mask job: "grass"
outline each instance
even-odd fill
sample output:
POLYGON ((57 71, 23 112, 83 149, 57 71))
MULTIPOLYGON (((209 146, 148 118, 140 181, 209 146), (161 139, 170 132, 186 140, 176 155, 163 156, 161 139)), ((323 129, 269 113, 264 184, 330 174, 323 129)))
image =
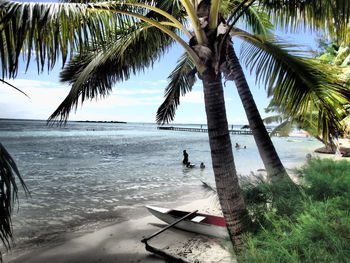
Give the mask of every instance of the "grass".
POLYGON ((350 262, 350 162, 346 161, 321 160, 317 159, 309 161, 299 173, 301 184, 297 186, 285 181, 272 184, 261 182, 255 185, 247 185, 244 190, 246 200, 253 222, 250 232, 245 237, 245 244, 238 254, 238 262, 269 262, 273 263, 320 262, 335 263, 350 262))

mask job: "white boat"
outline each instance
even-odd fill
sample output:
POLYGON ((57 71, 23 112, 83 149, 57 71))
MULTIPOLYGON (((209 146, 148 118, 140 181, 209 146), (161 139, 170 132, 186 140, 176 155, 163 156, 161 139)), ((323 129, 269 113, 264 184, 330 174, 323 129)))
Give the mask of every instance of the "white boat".
MULTIPOLYGON (((228 237, 228 231, 227 233, 226 223, 223 217, 210 215, 199 213, 195 213, 176 224, 175 227, 184 230, 188 231, 221 238, 228 237)), ((190 213, 190 212, 159 207, 151 206, 146 206, 147 209, 155 216, 166 223, 171 224, 190 213)))

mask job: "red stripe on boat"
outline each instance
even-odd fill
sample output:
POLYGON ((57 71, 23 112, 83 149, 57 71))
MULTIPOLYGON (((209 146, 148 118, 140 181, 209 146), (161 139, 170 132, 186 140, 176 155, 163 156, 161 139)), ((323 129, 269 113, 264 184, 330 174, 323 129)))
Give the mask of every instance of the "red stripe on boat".
MULTIPOLYGON (((199 213, 197 213, 192 216, 192 217, 184 220, 190 220, 195 217, 198 216, 202 216, 206 218, 201 221, 198 223, 203 223, 213 225, 224 227, 226 226, 226 223, 223 217, 216 216, 199 213)), ((177 210, 170 210, 166 213, 176 217, 180 218, 184 216, 189 213, 189 212, 177 210)))

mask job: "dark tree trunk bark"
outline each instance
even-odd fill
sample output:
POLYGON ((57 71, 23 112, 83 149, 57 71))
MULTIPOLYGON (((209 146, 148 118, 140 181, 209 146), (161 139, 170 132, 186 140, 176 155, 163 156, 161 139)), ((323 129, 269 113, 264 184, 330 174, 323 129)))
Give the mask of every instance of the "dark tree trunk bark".
POLYGON ((233 157, 232 147, 228 127, 221 75, 216 73, 211 66, 201 76, 203 81, 205 105, 207 119, 209 140, 211 152, 212 162, 218 195, 223 213, 231 239, 236 246, 239 246, 241 242, 241 234, 246 230, 248 221, 248 215, 242 193, 239 184, 233 157))
POLYGON ((266 170, 269 178, 272 179, 278 177, 282 178, 288 176, 288 175, 277 153, 260 115, 250 90, 243 71, 238 59, 233 48, 231 41, 227 41, 226 55, 232 79, 233 79, 235 83, 240 97, 251 129, 260 155, 264 164, 266 170))

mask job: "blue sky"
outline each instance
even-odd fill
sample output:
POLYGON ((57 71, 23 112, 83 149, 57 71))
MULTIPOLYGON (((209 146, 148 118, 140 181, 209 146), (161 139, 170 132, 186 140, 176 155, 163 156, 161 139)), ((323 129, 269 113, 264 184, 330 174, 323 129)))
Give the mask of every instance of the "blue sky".
MULTIPOLYGON (((76 112, 71 113, 69 120, 92 120, 142 122, 154 122, 157 109, 163 100, 164 89, 167 84, 167 77, 175 66, 177 60, 183 52, 181 47, 175 45, 161 60, 154 64, 153 68, 148 69, 127 81, 122 83, 118 83, 114 86, 112 94, 108 98, 84 102, 84 106, 79 106, 76 112)), ((69 92, 69 86, 60 82, 58 77, 61 65, 57 65, 53 71, 37 75, 36 64, 32 63, 26 73, 23 62, 16 79, 8 81, 28 94, 30 99, 18 92, 0 83, 0 118, 43 119, 47 119, 69 92)), ((197 80, 192 92, 181 98, 181 103, 177 111, 174 123, 206 123, 203 95, 201 81, 197 80)), ((227 82, 225 89, 226 107, 229 124, 246 124, 247 120, 233 82, 227 82)), ((262 116, 265 116, 264 109, 268 104, 269 100, 263 87, 258 88, 255 84, 255 77, 246 71, 246 76, 256 102, 262 116)), ((279 33, 280 37, 292 43, 304 45, 306 49, 315 48, 315 34, 301 32, 297 34, 285 34, 279 33)), ((239 43, 236 43, 237 53, 239 53, 239 43)))

